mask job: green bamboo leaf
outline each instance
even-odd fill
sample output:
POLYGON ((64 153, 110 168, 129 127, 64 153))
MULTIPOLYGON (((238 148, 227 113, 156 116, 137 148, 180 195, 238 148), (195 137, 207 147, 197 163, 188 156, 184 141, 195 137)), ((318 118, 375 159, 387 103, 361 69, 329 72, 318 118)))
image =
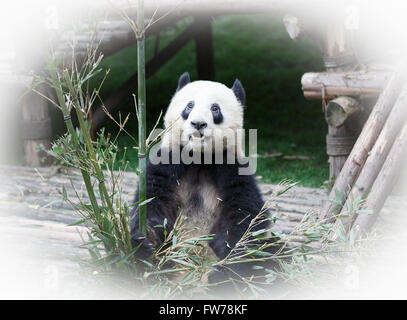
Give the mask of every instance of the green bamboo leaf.
POLYGON ((255 265, 251 267, 253 268, 251 269, 256 270, 260 270, 265 268, 263 266, 255 265))
POLYGON ((63 200, 66 201, 68 199, 66 189, 64 185, 62 187, 62 192, 63 200))
POLYGON ((153 197, 154 198, 150 198, 140 202, 139 203, 138 205, 139 207, 144 206, 150 202, 155 198, 153 197))
POLYGON ((96 245, 102 243, 102 241, 100 240, 95 240, 87 242, 86 242, 80 245, 80 247, 86 247, 92 245, 96 245))
POLYGON ((80 81, 80 85, 82 85, 87 81, 102 71, 102 68, 95 70, 94 72, 89 74, 84 78, 80 81))
POLYGON ((195 238, 191 238, 185 241, 187 244, 194 245, 199 245, 199 242, 209 241, 213 239, 213 236, 209 236, 205 237, 201 237, 195 238))
POLYGON ((172 258, 174 259, 171 259, 171 261, 178 263, 182 265, 190 267, 194 267, 194 265, 190 263, 183 260, 176 259, 172 258))
POLYGON ((285 188, 277 192, 277 196, 283 195, 285 193, 295 186, 299 184, 299 182, 292 182, 287 185, 283 187, 285 188))
POLYGON ((68 224, 68 226, 75 226, 83 224, 88 221, 89 221, 90 218, 88 217, 83 219, 82 219, 72 223, 68 224))
POLYGON ((195 272, 191 272, 189 273, 183 278, 181 282, 184 283, 185 283, 192 279, 196 276, 196 273, 195 272))
POLYGON ((263 233, 267 232, 267 229, 262 229, 251 233, 251 235, 255 237, 255 236, 263 234, 263 233))
POLYGON ((309 233, 304 233, 304 237, 305 236, 311 240, 313 241, 317 241, 321 238, 320 234, 311 232, 309 233))

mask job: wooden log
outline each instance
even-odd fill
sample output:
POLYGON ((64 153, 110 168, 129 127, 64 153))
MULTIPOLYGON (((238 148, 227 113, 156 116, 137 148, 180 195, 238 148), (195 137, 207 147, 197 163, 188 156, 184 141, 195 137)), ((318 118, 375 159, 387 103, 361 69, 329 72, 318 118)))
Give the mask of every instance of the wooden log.
POLYGON ((327 106, 326 113, 326 120, 328 124, 336 128, 342 126, 351 116, 360 111, 361 107, 360 103, 356 99, 349 97, 341 96, 329 102, 327 106))
POLYGON ((328 99, 338 96, 360 96, 358 95, 378 96, 388 81, 391 73, 388 71, 350 71, 348 72, 310 72, 303 75, 301 80, 302 88, 305 98, 310 99, 322 99, 323 91, 324 89, 325 98, 328 99))
POLYGON ((377 89, 357 88, 333 87, 322 87, 322 85, 316 89, 310 92, 309 88, 305 89, 303 87, 303 91, 304 97, 308 100, 322 100, 320 99, 330 100, 335 98, 339 96, 347 96, 370 97, 375 97, 379 96, 382 90, 377 89))
POLYGON ((349 123, 337 128, 328 124, 328 133, 326 137, 326 152, 329 158, 328 160, 329 166, 329 180, 334 181, 339 175, 347 158, 350 153, 357 138, 357 133, 354 127, 349 123))
MULTIPOLYGON (((146 64, 146 78, 153 76, 162 66, 174 56, 194 37, 196 30, 196 26, 193 24, 185 30, 175 39, 146 64)), ((138 75, 137 73, 132 76, 115 92, 106 99, 105 98, 104 104, 109 112, 112 113, 118 110, 120 102, 131 96, 137 86, 138 75)), ((94 128, 96 131, 100 129, 107 116, 102 108, 98 108, 93 113, 93 120, 94 128)))
MULTIPOLYGON (((344 28, 342 15, 338 15, 333 18, 331 22, 327 22, 323 48, 323 58, 327 73, 323 73, 328 79, 332 79, 331 73, 348 71, 354 68, 355 62, 353 51, 352 43, 349 39, 349 35, 344 28)), ((327 144, 327 153, 329 157, 329 174, 330 181, 335 180, 343 166, 354 142, 357 133, 354 126, 349 123, 338 128, 328 125, 327 144)), ((321 81, 323 76, 317 75, 315 80, 311 75, 311 83, 320 87, 320 91, 323 95, 322 99, 324 110, 326 113, 325 103, 326 83, 321 81)), ((304 84, 308 83, 308 76, 304 76, 304 84)), ((337 81, 333 83, 336 85, 341 82, 337 81)))
MULTIPOLYGON (((378 137, 391 110, 400 93, 402 87, 406 80, 406 65, 403 64, 393 75, 388 82, 385 89, 384 89, 365 124, 363 129, 343 167, 337 178, 328 199, 336 199, 337 191, 341 196, 342 205, 345 201, 347 192, 353 185, 359 174, 360 170, 363 166, 373 145, 378 137)), ((332 210, 333 204, 327 201, 324 205, 320 218, 328 217, 337 214, 339 210, 332 210)))
POLYGON ((212 17, 208 16, 201 16, 197 17, 194 17, 196 30, 195 34, 196 54, 196 60, 198 75, 199 80, 208 80, 215 81, 215 69, 214 52, 212 34, 212 27, 211 23, 212 17))
POLYGON ((341 223, 345 225, 345 230, 349 230, 356 216, 353 214, 354 206, 359 204, 352 203, 359 195, 362 199, 366 198, 368 192, 371 188, 382 167, 395 140, 406 120, 407 116, 407 85, 403 90, 395 104, 377 140, 372 149, 368 154, 368 157, 356 181, 353 186, 339 215, 342 216, 351 215, 349 218, 341 219, 341 223))
POLYGON ((368 215, 365 214, 357 216, 353 226, 357 230, 363 234, 369 231, 377 219, 380 212, 397 179, 400 169, 405 163, 407 144, 407 125, 404 124, 403 128, 395 141, 381 170, 377 177, 373 186, 366 200, 365 206, 373 212, 368 215))

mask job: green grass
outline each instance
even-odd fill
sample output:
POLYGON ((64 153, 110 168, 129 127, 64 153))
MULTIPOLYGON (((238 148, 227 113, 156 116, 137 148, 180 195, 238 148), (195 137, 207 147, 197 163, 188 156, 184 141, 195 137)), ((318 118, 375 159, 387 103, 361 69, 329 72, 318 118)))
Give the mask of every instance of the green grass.
MULTIPOLYGON (((291 160, 280 157, 258 159, 257 175, 261 177, 260 182, 277 183, 286 178, 299 181, 302 186, 319 187, 328 177, 328 165, 325 150, 325 137, 327 128, 319 101, 306 101, 302 94, 300 80, 303 72, 323 70, 320 53, 311 40, 292 41, 285 32, 281 18, 264 15, 218 17, 213 22, 216 74, 216 80, 231 86, 236 77, 242 81, 247 93, 247 106, 245 117, 245 128, 258 128, 258 154, 280 152, 289 156, 305 156, 311 158, 304 160, 291 160)), ((193 80, 197 78, 195 62, 195 45, 192 41, 152 77, 147 82, 147 120, 149 129, 153 126, 161 110, 165 111, 176 87, 179 75, 188 70, 193 80)), ((112 69, 103 89, 102 96, 106 97, 115 90, 136 71, 136 47, 132 46, 104 59, 101 66, 112 69)), ((130 161, 130 169, 135 170, 137 166, 137 151, 131 148, 132 142, 123 134, 119 138, 119 146, 128 148, 126 159, 130 161)), ((181 31, 182 25, 179 30, 162 32, 160 40, 161 49, 181 31)), ((147 59, 153 55, 154 39, 146 39, 147 59)), ((130 96, 128 101, 123 102, 122 113, 126 114, 134 109, 130 96)), ((138 125, 134 115, 126 128, 136 135, 138 125)), ((113 132, 118 131, 114 124, 106 124, 107 130, 113 132)))

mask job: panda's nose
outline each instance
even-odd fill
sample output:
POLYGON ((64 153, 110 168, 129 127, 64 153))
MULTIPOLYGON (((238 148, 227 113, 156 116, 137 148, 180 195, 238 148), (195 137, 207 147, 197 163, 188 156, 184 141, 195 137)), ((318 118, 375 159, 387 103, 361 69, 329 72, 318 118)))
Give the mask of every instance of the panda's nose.
POLYGON ((196 129, 199 130, 201 130, 207 127, 207 123, 203 121, 191 121, 191 126, 196 129))

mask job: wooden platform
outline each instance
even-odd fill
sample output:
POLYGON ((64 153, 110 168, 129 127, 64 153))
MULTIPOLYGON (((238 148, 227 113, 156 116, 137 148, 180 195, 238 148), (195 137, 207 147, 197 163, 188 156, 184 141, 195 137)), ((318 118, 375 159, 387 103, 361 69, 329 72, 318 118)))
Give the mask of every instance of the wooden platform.
MULTIPOLYGON (((79 171, 58 167, 39 168, 0 166, 0 205, 1 219, 5 219, 15 226, 36 225, 39 230, 65 230, 65 225, 78 220, 68 203, 64 202, 60 193, 64 184, 68 195, 74 200, 75 196, 71 181, 77 191, 83 192, 82 196, 86 199, 84 186, 79 171)), ((279 221, 280 229, 288 232, 296 223, 300 221, 303 215, 311 211, 317 211, 326 195, 325 190, 300 187, 294 187, 285 194, 275 198, 274 194, 279 187, 271 184, 259 184, 264 200, 273 200, 276 214, 287 221, 279 221)), ((129 202, 133 199, 138 177, 134 172, 127 172, 123 182, 123 190, 129 202)))
MULTIPOLYGON (((81 235, 87 231, 84 227, 70 227, 66 225, 79 219, 64 200, 59 192, 64 184, 69 195, 74 196, 70 180, 77 190, 84 190, 79 172, 55 167, 37 169, 25 167, 0 166, 0 249, 3 257, 0 266, 0 287, 5 289, 0 291, 0 297, 12 298, 135 298, 138 293, 127 291, 112 291, 112 287, 106 285, 83 276, 77 258, 88 256, 87 251, 81 248, 81 235)), ((275 202, 274 212, 280 219, 274 227, 287 234, 300 221, 305 213, 312 212, 317 213, 327 195, 326 190, 300 187, 294 187, 282 196, 274 198, 274 193, 279 188, 275 185, 259 184, 264 198, 275 202)), ((398 234, 397 228, 403 228, 404 224, 391 224, 390 221, 401 221, 405 211, 406 201, 402 196, 392 196, 387 201, 381 215, 380 226, 392 226, 391 234, 398 234)), ((129 201, 133 198, 138 175, 128 172, 124 179, 124 191, 129 201)))
MULTIPOLYGON (((60 193, 63 184, 66 189, 68 195, 75 199, 71 181, 77 190, 85 192, 79 171, 59 167, 39 168, 0 166, 0 248, 7 259, 7 263, 0 266, 0 287, 9 286, 11 291, 15 293, 15 297, 21 297, 22 292, 29 292, 22 296, 52 298, 54 293, 61 297, 106 297, 106 293, 102 294, 93 286, 78 293, 78 288, 82 288, 84 282, 78 262, 78 258, 87 256, 88 252, 80 247, 82 242, 81 235, 86 234, 86 229, 82 227, 70 227, 66 225, 79 220, 68 204, 64 202, 60 193)), ((325 191, 318 189, 295 187, 282 196, 274 199, 274 194, 278 187, 274 185, 259 184, 265 200, 273 199, 275 203, 275 213, 283 219, 276 224, 276 228, 288 234, 306 212, 317 211, 326 195, 325 191)), ((129 172, 124 179, 124 191, 128 201, 132 200, 136 188, 137 174, 129 172)), ((123 298, 123 291, 119 295, 123 298)))
MULTIPOLYGON (((74 201, 75 197, 71 181, 77 190, 82 191, 85 199, 85 192, 79 171, 59 167, 39 168, 1 166, 0 171, 0 228, 4 234, 9 233, 27 235, 52 247, 56 247, 74 253, 78 250, 81 240, 77 230, 83 230, 77 227, 69 227, 65 225, 79 220, 68 203, 64 202, 60 193, 64 184, 68 194, 74 201)), ((277 222, 276 228, 288 234, 302 218, 305 213, 317 211, 326 195, 325 191, 318 189, 295 187, 279 197, 274 197, 275 192, 279 187, 275 185, 260 184, 260 188, 265 200, 273 200, 275 213, 282 219, 277 222)), ((129 202, 134 196, 138 176, 132 172, 128 172, 125 177, 123 190, 129 202)))

